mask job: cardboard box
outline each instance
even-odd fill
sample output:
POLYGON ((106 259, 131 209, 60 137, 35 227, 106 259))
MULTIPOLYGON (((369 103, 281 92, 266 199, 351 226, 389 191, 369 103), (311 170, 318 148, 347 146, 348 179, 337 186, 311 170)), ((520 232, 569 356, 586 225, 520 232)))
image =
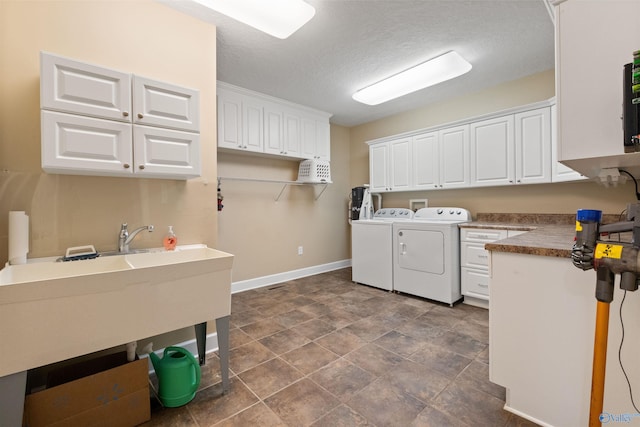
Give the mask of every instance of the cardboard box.
POLYGON ((126 353, 122 352, 69 366, 50 373, 47 380, 48 388, 25 397, 24 426, 29 427, 54 426, 58 427, 67 426, 71 427, 84 426, 134 426, 150 420, 150 405, 148 375, 148 363, 146 359, 126 362, 126 353))

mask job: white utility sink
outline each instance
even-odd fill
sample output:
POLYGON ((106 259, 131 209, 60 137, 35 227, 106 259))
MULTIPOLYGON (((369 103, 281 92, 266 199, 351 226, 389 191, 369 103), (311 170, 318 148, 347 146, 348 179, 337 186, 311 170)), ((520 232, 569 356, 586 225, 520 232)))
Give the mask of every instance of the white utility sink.
POLYGON ((230 290, 233 255, 200 245, 179 247, 174 251, 154 250, 144 253, 104 256, 93 259, 56 263, 55 259, 34 261, 21 265, 7 265, 0 273, 0 377, 51 363, 230 315, 230 290))

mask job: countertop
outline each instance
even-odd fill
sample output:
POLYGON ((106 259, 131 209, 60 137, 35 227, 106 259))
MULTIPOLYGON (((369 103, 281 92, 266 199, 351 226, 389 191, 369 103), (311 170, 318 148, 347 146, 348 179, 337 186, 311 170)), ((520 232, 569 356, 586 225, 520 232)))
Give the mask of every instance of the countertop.
MULTIPOLYGON (((475 221, 459 224, 460 228, 504 229, 509 230, 527 230, 527 233, 490 243, 485 244, 485 249, 492 251, 516 253, 555 257, 570 258, 575 236, 575 214, 524 214, 512 213, 508 214, 486 213, 478 213, 475 221)), ((603 217, 603 223, 612 223, 619 220, 619 216, 606 214, 603 217)), ((615 234, 615 240, 619 240, 615 234)))

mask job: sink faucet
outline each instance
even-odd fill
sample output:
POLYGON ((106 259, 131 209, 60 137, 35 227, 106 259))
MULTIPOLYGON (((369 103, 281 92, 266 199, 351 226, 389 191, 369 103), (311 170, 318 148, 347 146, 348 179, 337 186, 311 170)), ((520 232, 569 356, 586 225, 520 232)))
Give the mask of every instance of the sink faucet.
POLYGON ((127 223, 123 223, 119 234, 118 247, 118 252, 125 253, 129 252, 129 245, 138 233, 144 230, 148 230, 149 232, 153 232, 155 226, 151 225, 143 226, 136 229, 129 233, 127 223))

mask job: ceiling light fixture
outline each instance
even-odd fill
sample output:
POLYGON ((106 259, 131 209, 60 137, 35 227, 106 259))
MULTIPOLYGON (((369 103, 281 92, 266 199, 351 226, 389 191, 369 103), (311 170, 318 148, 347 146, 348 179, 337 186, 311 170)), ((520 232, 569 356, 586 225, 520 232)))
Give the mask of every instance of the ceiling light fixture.
POLYGON ((311 19, 315 14, 315 8, 301 0, 194 0, 198 3, 273 36, 282 39, 286 39, 311 19))
POLYGON ((387 78, 379 82, 360 90, 353 94, 352 98, 359 102, 370 105, 377 105, 393 99, 462 75, 471 70, 472 66, 455 51, 451 51, 387 78))

